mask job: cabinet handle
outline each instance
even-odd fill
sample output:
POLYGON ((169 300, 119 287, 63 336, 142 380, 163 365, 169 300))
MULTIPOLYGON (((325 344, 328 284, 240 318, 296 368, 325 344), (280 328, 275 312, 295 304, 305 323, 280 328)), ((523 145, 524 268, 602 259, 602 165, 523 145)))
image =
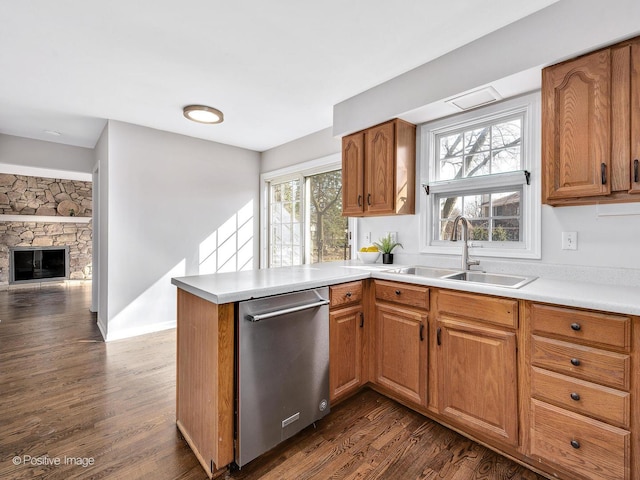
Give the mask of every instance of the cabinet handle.
POLYGON ((576 358, 572 358, 570 361, 572 365, 577 366, 579 366, 581 364, 580 360, 576 358))
POLYGON ((370 192, 367 196, 367 203, 370 207, 371 203, 371 196, 370 192))
POLYGON ((344 295, 348 298, 351 298, 352 294, 351 292, 348 292, 344 295))
POLYGON ((580 444, 579 441, 575 440, 572 440, 570 443, 573 448, 578 449, 580 448, 580 444))
POLYGON ((437 345, 440 346, 441 344, 441 329, 442 328, 438 327, 436 333, 437 345))
POLYGON ((603 161, 603 163, 601 163, 601 181, 602 185, 606 185, 607 181, 606 170, 606 165, 603 161))
POLYGON ((639 161, 640 160, 636 159, 634 161, 634 183, 638 183, 640 181, 639 176, 639 161))
POLYGON ((421 324, 420 327, 420 332, 419 330, 420 338, 421 343, 424 339, 424 334, 423 336, 424 328, 424 324, 421 324))
POLYGON ((361 311, 360 313, 360 328, 363 328, 364 326, 364 315, 361 311))
POLYGON ((571 399, 575 401, 579 401, 580 399, 580 395, 577 393, 574 392, 570 394, 571 399))
POLYGON ((401 293, 401 290, 395 290, 395 294, 398 295, 402 294, 401 293))
POLYGON ((578 323, 572 323, 570 326, 572 330, 576 331, 580 331, 581 329, 581 325, 578 323))
POLYGON ((362 207, 363 205, 362 200, 363 202, 363 196, 359 194, 358 197, 358 198, 357 202, 359 207, 362 207))

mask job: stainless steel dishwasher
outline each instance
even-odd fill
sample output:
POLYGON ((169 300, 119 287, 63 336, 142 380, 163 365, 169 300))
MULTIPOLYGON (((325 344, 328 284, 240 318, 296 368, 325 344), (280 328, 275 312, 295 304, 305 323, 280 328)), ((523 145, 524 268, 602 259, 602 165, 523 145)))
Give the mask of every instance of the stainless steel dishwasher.
POLYGON ((235 455, 236 464, 241 467, 260 455, 329 413, 329 326, 328 287, 246 301, 239 304, 238 315, 238 334, 237 425, 238 439, 235 455))

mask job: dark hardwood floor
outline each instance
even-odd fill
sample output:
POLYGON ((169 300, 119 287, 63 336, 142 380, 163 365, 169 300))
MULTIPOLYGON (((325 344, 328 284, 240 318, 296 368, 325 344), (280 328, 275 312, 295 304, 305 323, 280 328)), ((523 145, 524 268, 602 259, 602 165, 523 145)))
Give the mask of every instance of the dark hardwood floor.
MULTIPOLYGON (((175 329, 104 344, 90 311, 90 286, 48 286, 38 290, 0 291, 0 478, 95 479, 206 479, 205 473, 175 427, 175 329)), ((542 478, 522 467, 370 390, 366 390, 334 408, 329 416, 243 468, 221 475, 229 479, 465 479, 535 479, 542 478)))

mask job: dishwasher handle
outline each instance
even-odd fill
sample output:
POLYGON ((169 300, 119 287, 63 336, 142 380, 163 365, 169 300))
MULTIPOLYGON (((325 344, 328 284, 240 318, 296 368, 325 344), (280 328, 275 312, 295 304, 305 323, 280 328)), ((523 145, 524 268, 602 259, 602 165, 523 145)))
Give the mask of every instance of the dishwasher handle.
POLYGON ((305 310, 329 304, 329 300, 323 299, 322 300, 312 303, 302 305, 279 310, 260 314, 247 314, 246 319, 250 321, 255 322, 287 314, 305 310))

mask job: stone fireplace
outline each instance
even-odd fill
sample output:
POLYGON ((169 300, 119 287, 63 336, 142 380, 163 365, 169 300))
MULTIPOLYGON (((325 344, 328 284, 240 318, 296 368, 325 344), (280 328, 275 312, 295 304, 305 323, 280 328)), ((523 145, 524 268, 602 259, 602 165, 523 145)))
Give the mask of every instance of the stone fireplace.
POLYGON ((70 180, 0 173, 0 289, 14 283, 49 281, 43 276, 50 274, 51 267, 38 270, 34 265, 45 262, 53 262, 52 252, 63 250, 66 264, 64 275, 57 271, 54 279, 87 280, 92 279, 92 201, 92 184, 88 181, 70 180), (36 278, 19 280, 14 275, 29 275, 30 268, 36 278), (18 260, 23 263, 16 269, 18 260), (28 253, 40 250, 38 254, 28 253))

